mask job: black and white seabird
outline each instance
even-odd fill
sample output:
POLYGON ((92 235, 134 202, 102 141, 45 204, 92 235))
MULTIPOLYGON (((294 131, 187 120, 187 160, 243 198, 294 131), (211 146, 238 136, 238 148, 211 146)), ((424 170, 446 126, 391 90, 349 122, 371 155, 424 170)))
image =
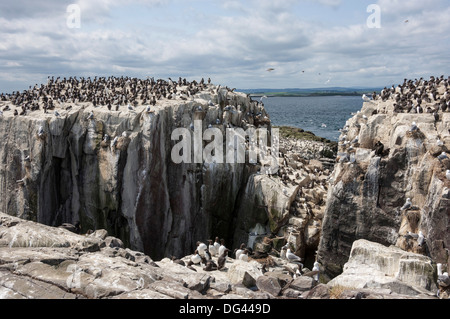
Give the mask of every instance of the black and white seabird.
POLYGON ((220 239, 220 246, 218 250, 219 255, 220 257, 223 253, 227 248, 226 248, 224 239, 220 239))
POLYGON ((242 261, 243 261, 247 262, 248 260, 248 256, 249 252, 248 249, 244 249, 244 251, 240 254, 238 259, 242 261))
POLYGON ((193 267, 191 266, 194 264, 191 259, 186 265, 186 269, 187 268, 193 271, 197 272, 197 270, 193 267))
POLYGON ((437 158, 441 161, 445 159, 448 159, 448 157, 446 153, 444 152, 442 152, 437 158))
POLYGON ((411 208, 412 207, 412 203, 410 198, 407 198, 405 204, 402 206, 401 211, 407 210, 411 208))
POLYGON ((64 223, 57 227, 65 229, 78 234, 80 231, 80 223, 78 220, 75 224, 75 225, 68 223, 64 223))
POLYGON ((196 250, 194 254, 194 255, 191 256, 191 261, 195 264, 201 264, 202 260, 202 259, 197 250, 196 250))
POLYGON ((211 260, 210 260, 206 262, 206 266, 202 269, 205 271, 210 271, 217 270, 218 268, 216 264, 211 260))
POLYGON ((225 265, 226 259, 228 255, 229 249, 225 248, 223 251, 223 253, 219 256, 217 264, 218 264, 218 270, 222 270, 225 265))
POLYGON ((239 256, 243 253, 246 246, 245 243, 242 243, 239 248, 240 249, 235 249, 235 259, 239 259, 239 256))
POLYGON ((186 266, 185 262, 184 261, 179 259, 174 256, 172 256, 171 261, 171 263, 175 263, 180 265, 182 266, 186 266))
POLYGON ((221 246, 220 242, 219 237, 216 237, 214 242, 215 254, 216 255, 220 255, 219 252, 220 246, 221 246))
POLYGON ((207 250, 207 245, 202 242, 198 241, 197 240, 196 246, 197 244, 197 250, 200 256, 204 256, 205 252, 206 248, 207 250))

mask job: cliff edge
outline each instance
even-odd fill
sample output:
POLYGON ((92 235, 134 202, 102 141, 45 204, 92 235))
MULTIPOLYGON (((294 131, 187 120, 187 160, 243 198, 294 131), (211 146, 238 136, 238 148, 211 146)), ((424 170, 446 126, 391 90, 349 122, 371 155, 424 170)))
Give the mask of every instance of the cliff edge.
POLYGON ((348 121, 342 131, 339 141, 338 157, 330 181, 321 239, 318 252, 318 260, 324 267, 327 278, 333 278, 342 273, 344 265, 349 258, 353 242, 361 238, 382 244, 386 246, 394 245, 408 252, 418 253, 428 257, 435 263, 449 265, 450 229, 450 182, 447 171, 450 167, 450 162, 447 156, 450 143, 450 122, 448 84, 448 79, 431 77, 430 80, 405 80, 403 84, 389 89, 385 88, 380 94, 374 94, 372 99, 366 97, 362 109, 348 121))

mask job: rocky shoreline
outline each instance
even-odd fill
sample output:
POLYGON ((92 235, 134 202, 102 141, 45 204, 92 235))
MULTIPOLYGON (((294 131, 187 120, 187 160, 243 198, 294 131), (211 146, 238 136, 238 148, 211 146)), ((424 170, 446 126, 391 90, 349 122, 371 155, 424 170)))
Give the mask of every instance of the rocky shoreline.
MULTIPOLYGON (((419 283, 430 279, 431 272, 429 261, 423 260, 423 265, 429 265, 420 280, 403 280, 411 274, 403 272, 396 276, 384 274, 382 279, 390 278, 396 282, 396 286, 377 287, 373 284, 362 287, 362 281, 358 280, 358 286, 348 287, 340 285, 339 276, 331 283, 322 283, 320 277, 316 281, 316 273, 304 268, 299 274, 297 265, 283 258, 269 256, 262 260, 241 261, 228 256, 223 270, 206 271, 204 265, 193 265, 192 269, 173 262, 168 257, 158 261, 154 261, 143 253, 125 248, 120 239, 109 236, 105 230, 98 230, 88 235, 75 234, 65 229, 47 226, 24 220, 4 214, 0 214, 0 298, 5 299, 219 299, 391 299, 410 299, 437 298, 429 291, 421 287, 419 283)), ((378 249, 377 244, 363 241, 355 243, 354 254, 349 262, 349 267, 358 268, 360 260, 378 249), (366 251, 361 254, 362 246, 366 251)), ((422 258, 415 254, 409 254, 405 259, 422 258)), ((389 248, 385 248, 386 258, 390 258, 389 248)), ((191 255, 182 258, 187 265, 191 255)), ((372 276, 370 282, 376 282, 378 277, 372 276)), ((378 269, 377 273, 382 273, 384 269, 378 269)), ((217 262, 217 256, 212 259, 217 262)))
MULTIPOLYGON (((170 157, 172 131, 177 128, 192 128, 194 120, 202 120, 202 129, 215 128, 224 133, 230 128, 261 128, 273 132, 270 119, 261 102, 254 101, 247 95, 202 81, 194 86, 180 79, 179 84, 128 79, 115 80, 120 90, 101 80, 95 87, 93 94, 66 97, 68 91, 92 89, 91 83, 64 80, 55 84, 65 101, 52 102, 39 114, 40 99, 22 107, 23 113, 19 115, 17 103, 37 93, 36 89, 1 102, 5 110, 0 117, 0 131, 6 138, 0 149, 0 190, 4 195, 0 202, 0 236, 0 298, 93 299, 437 299, 449 299, 448 252, 449 181, 445 174, 450 161, 439 154, 448 152, 450 114, 444 106, 450 98, 445 81, 416 81, 425 94, 423 106, 436 112, 415 113, 405 108, 418 98, 411 81, 366 100, 361 110, 348 121, 342 131, 338 147, 319 138, 298 138, 308 133, 283 127, 276 156, 278 167, 274 170, 264 162, 225 164, 212 163, 175 165, 170 157), (199 241, 206 243, 218 236, 230 250, 224 260, 212 255, 212 263, 191 264, 199 241), (248 261, 239 260, 233 252, 242 245, 247 247, 248 261), (105 99, 109 98, 108 84, 116 95, 115 112, 105 99), (75 224, 78 235, 58 226, 64 223, 75 224), (47 107, 61 111, 59 115, 47 114, 47 107), (128 110, 122 110, 128 98, 132 100, 128 110), (172 261, 173 257, 182 261, 184 266, 172 261), (142 103, 147 99, 152 101, 149 107, 142 103)), ((251 143, 245 140, 247 155, 251 143)))

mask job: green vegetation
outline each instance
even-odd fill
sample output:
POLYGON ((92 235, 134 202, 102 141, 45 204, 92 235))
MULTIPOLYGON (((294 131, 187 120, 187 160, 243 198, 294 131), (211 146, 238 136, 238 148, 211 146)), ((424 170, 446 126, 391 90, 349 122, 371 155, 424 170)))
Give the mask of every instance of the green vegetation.
POLYGON ((287 126, 272 126, 279 129, 280 137, 287 138, 291 138, 301 140, 309 140, 327 143, 335 143, 333 142, 328 140, 328 139, 316 136, 315 134, 309 131, 306 131, 300 128, 291 127, 287 126))
POLYGON ((322 157, 334 159, 336 156, 338 148, 338 142, 331 141, 325 138, 316 136, 315 134, 309 131, 306 131, 300 128, 291 127, 287 126, 272 126, 279 129, 279 133, 281 138, 291 138, 301 140, 305 140, 321 142, 327 145, 321 152, 322 157))

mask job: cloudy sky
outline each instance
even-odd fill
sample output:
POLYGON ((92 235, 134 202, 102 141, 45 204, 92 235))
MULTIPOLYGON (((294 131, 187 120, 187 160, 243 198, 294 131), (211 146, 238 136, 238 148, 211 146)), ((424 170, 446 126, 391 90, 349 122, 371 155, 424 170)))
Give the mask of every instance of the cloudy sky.
POLYGON ((59 0, 34 1, 17 0, 0 2, 0 92, 26 89, 30 85, 45 83, 48 75, 61 76, 122 76, 168 78, 184 77, 190 80, 210 77, 214 83, 242 89, 253 88, 309 88, 316 87, 385 86, 400 83, 403 79, 445 75, 450 76, 450 1, 446 0, 253 0, 240 1, 232 0, 59 0), (377 20, 377 10, 367 11, 369 5, 376 5, 380 13, 377 20))

